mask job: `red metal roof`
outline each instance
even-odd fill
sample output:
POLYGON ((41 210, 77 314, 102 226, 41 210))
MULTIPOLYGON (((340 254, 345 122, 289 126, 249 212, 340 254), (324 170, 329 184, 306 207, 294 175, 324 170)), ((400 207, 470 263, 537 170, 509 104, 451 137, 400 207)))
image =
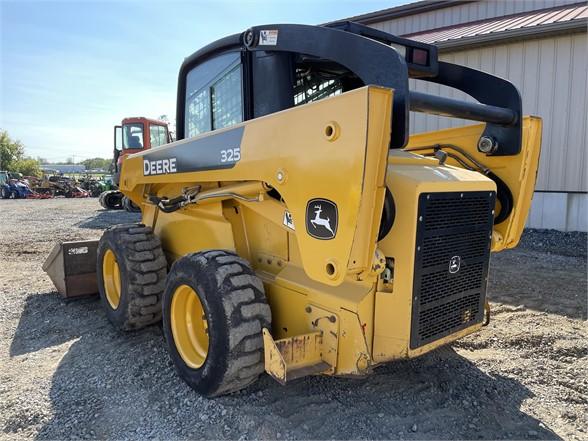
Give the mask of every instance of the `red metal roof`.
POLYGON ((586 21, 588 17, 588 6, 585 2, 581 4, 567 5, 554 8, 533 11, 458 25, 411 34, 404 36, 412 39, 426 43, 434 44, 478 37, 488 37, 502 32, 519 30, 524 31, 535 29, 539 30, 549 25, 553 26, 558 24, 576 21, 586 21))

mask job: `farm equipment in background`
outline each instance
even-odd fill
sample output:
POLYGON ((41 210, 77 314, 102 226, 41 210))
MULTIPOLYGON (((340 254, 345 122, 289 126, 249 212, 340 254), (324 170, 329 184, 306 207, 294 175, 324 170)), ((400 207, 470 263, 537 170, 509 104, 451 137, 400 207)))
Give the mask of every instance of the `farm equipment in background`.
POLYGON ((17 179, 9 179, 0 185, 0 195, 2 199, 20 199, 33 198, 34 193, 25 182, 17 179))
POLYGON ((52 175, 43 180, 43 185, 48 188, 52 189, 54 196, 63 196, 67 198, 84 198, 89 197, 89 193, 78 185, 77 181, 69 177, 61 175, 52 175))
POLYGON ((40 199, 49 199, 54 197, 54 193, 52 189, 47 187, 43 187, 43 179, 35 176, 25 176, 24 178, 35 196, 31 198, 40 199))
POLYGON ((84 198, 89 197, 90 193, 82 188, 75 179, 55 173, 45 171, 42 178, 37 178, 31 177, 30 181, 31 189, 35 192, 47 196, 55 197, 62 196, 68 198, 84 198))
POLYGON ((5 199, 36 199, 47 198, 42 192, 41 194, 31 189, 30 181, 37 178, 29 176, 23 177, 21 173, 17 173, 4 171, 0 171, 0 198, 5 199))
POLYGON ((97 178, 88 175, 79 179, 79 184, 81 188, 87 191, 91 197, 99 197, 102 193, 111 189, 109 184, 105 180, 97 178))
MULTIPOLYGON (((124 159, 131 154, 169 143, 172 139, 169 131, 167 122, 143 117, 130 117, 122 120, 121 125, 114 127, 114 155, 113 159, 114 169, 114 183, 118 188, 120 175, 124 159)), ((139 212, 140 208, 129 199, 124 196, 118 189, 112 189, 102 193, 99 197, 99 201, 101 206, 106 209, 124 209, 130 212, 139 212)))
POLYGON ((43 192, 39 192, 34 190, 31 183, 34 183, 39 179, 33 176, 27 176, 23 177, 21 173, 13 173, 4 171, 0 171, 0 198, 5 199, 42 199, 51 198, 52 194, 47 194, 43 192))
POLYGON ((22 180, 24 177, 22 173, 18 172, 8 172, 9 178, 11 179, 18 180, 22 180))
MULTIPOLYGON (((523 116, 520 92, 508 81, 473 69, 437 60, 437 48, 350 22, 340 22, 325 26, 277 25, 258 26, 210 44, 186 59, 180 69, 177 102, 177 142, 126 157, 120 180, 121 192, 141 208, 142 223, 114 226, 104 232, 94 255, 85 244, 82 262, 95 257, 97 288, 108 319, 118 329, 131 331, 163 320, 163 333, 177 373, 189 386, 209 397, 240 390, 255 381, 264 370, 282 384, 307 375, 364 376, 376 366, 395 360, 417 357, 481 329, 491 318, 486 298, 490 253, 515 247, 520 239, 533 195, 541 142, 541 118, 523 116), (473 120, 480 124, 410 135, 409 111, 473 120), (409 90, 409 77, 451 87, 471 95, 477 102, 455 100, 409 90)), ((49 274, 68 274, 59 268, 63 258, 45 267, 49 274)))
POLYGON ((4 199, 46 199, 61 196, 68 198, 84 198, 89 197, 90 193, 81 187, 76 180, 62 175, 54 175, 44 174, 42 178, 31 176, 23 177, 21 173, 0 172, 0 197, 4 199))

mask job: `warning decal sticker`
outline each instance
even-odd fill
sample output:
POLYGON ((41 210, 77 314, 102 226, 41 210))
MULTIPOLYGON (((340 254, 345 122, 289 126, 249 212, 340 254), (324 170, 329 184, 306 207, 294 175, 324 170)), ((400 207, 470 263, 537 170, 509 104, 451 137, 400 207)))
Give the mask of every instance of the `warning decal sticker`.
POLYGON ((293 230, 295 230, 294 223, 293 224, 292 214, 287 210, 285 210, 284 215, 283 221, 283 225, 293 230))
POLYGON ((260 38, 259 45, 269 45, 273 46, 277 45, 278 37, 278 30, 260 30, 260 38))

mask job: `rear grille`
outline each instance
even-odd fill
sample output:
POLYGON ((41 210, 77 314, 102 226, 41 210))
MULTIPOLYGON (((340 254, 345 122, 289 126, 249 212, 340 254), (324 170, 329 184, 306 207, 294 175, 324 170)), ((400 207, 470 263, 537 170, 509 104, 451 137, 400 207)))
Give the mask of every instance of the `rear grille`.
POLYGON ((411 333, 411 350, 466 328, 483 320, 486 289, 495 197, 495 192, 458 192, 456 193, 425 193, 420 195, 417 222, 417 233, 411 333))
POLYGON ((442 270, 426 274, 421 279, 421 295, 419 301, 421 307, 426 306, 431 303, 455 294, 478 289, 480 285, 480 281, 485 277, 484 270, 484 265, 481 263, 475 263, 459 270, 461 273, 459 277, 452 277, 448 270, 448 265, 444 265, 442 270))

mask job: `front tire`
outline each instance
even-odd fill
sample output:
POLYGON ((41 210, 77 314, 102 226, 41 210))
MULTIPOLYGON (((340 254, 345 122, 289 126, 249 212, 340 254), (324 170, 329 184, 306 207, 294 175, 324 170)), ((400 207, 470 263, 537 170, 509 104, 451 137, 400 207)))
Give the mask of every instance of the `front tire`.
POLYGON ((131 330, 138 329, 157 322, 161 321, 161 299, 165 285, 167 270, 167 263, 158 238, 153 234, 152 229, 141 224, 131 224, 112 227, 105 231, 98 245, 97 274, 100 297, 108 319, 119 330, 131 330))
POLYGON ((271 312, 266 300, 262 283, 245 260, 230 252, 219 250, 214 250, 186 255, 175 262, 169 272, 163 299, 163 328, 170 355, 180 376, 188 385, 205 396, 212 397, 230 393, 244 388, 254 382, 264 370, 262 328, 269 328, 271 323, 271 312))

